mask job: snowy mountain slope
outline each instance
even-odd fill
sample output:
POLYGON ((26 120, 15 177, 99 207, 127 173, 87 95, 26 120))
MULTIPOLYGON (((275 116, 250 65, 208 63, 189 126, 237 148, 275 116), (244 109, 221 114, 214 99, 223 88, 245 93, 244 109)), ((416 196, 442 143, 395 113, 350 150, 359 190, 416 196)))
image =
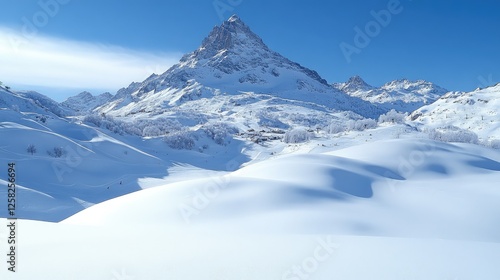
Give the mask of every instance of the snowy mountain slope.
MULTIPOLYGON (((193 106, 167 112, 159 118, 139 119, 129 123, 98 116, 94 121, 73 117, 69 120, 39 113, 19 112, 8 109, 0 110, 0 134, 10 136, 0 139, 0 157, 5 165, 8 160, 19 161, 23 169, 34 170, 29 177, 21 176, 18 183, 24 188, 19 192, 32 198, 25 200, 30 206, 19 210, 22 218, 55 221, 60 220, 93 204, 150 186, 152 181, 154 186, 180 180, 184 175, 172 178, 170 169, 179 166, 190 166, 180 169, 186 175, 191 167, 198 172, 224 172, 236 170, 243 164, 255 160, 264 160, 275 154, 288 153, 288 148, 292 146, 282 142, 286 129, 293 125, 322 128, 332 121, 341 122, 346 118, 356 118, 356 114, 345 112, 334 114, 317 105, 290 101, 285 104, 279 104, 270 96, 247 94, 235 96, 231 103, 236 107, 226 114, 219 114, 219 108, 226 105, 214 98, 211 104, 198 104, 199 100, 189 103, 193 106), (205 122, 196 111, 197 107, 203 105, 212 111, 214 121, 205 122), (246 105, 251 110, 250 114, 240 107, 239 103, 246 105), (37 150, 32 154, 27 150, 31 144, 37 150), (229 127, 219 119, 232 123, 229 127)), ((338 145, 340 139, 332 139, 323 132, 315 130, 307 133, 312 137, 328 141, 328 146, 338 145)), ((348 139, 342 140, 342 146, 350 142, 350 134, 346 132, 348 139)), ((371 132, 366 131, 366 138, 371 140, 371 132)), ((380 135, 393 135, 381 131, 380 135)), ((312 141, 309 146, 317 146, 312 141)))
POLYGON ((54 107, 49 106, 48 108, 44 107, 42 103, 50 105, 55 104, 51 102, 50 103, 49 98, 34 92, 19 92, 8 91, 2 87, 0 87, 0 109, 13 109, 17 111, 27 112, 54 116, 55 114, 60 112, 60 108, 54 107), (37 100, 43 100, 48 102, 37 102, 37 100))
MULTIPOLYGON (((95 203, 96 203, 141 189, 137 184, 137 178, 144 176, 166 176, 166 169, 159 165, 162 161, 153 156, 140 153, 137 149, 121 144, 95 129, 71 123, 61 119, 48 117, 42 121, 29 114, 16 112, 9 110, 0 110, 0 134, 9 136, 0 138, 0 156, 2 164, 9 162, 15 162, 18 168, 18 195, 23 198, 23 206, 19 208, 17 212, 20 218, 54 221, 62 219, 95 203), (27 150, 31 144, 34 148, 33 153, 27 150), (134 165, 139 161, 141 165, 134 165)), ((6 188, 1 188, 0 196, 6 195, 6 188)), ((6 186, 6 181, 0 180, 0 185, 6 186)), ((7 209, 3 200, 0 207, 7 209)))
MULTIPOLYGON (((69 121, 54 115, 26 112, 18 112, 5 108, 0 110, 0 155, 0 163, 5 166, 9 162, 16 162, 19 169, 18 184, 18 194, 23 197, 23 205, 17 212, 20 218, 51 221, 59 221, 91 205, 141 189, 140 180, 144 178, 160 179, 168 175, 168 168, 179 164, 183 164, 216 171, 233 170, 250 159, 240 151, 248 145, 244 141, 233 139, 224 139, 224 145, 216 144, 207 133, 201 130, 193 133, 193 150, 179 150, 172 148, 162 137, 144 138, 136 136, 116 134, 107 130, 89 126, 76 121, 69 121)), ((14 96, 10 96, 22 110, 23 104, 32 105, 31 101, 14 96)), ((6 195, 6 188, 0 188, 0 196, 6 195)), ((0 202, 0 208, 6 209, 5 200, 0 202)), ((0 178, 0 186, 6 186, 7 182, 0 178)), ((5 218, 5 212, 0 214, 5 218)))
POLYGON ((286 156, 253 164, 221 177, 202 178, 179 182, 117 198, 89 208, 68 219, 64 223, 95 225, 121 225, 129 223, 148 225, 161 225, 180 229, 184 228, 218 232, 273 233, 313 233, 343 235, 388 236, 420 238, 435 238, 499 242, 496 219, 500 213, 497 201, 500 197, 500 190, 496 183, 500 178, 500 152, 465 144, 447 144, 424 140, 408 140, 381 141, 323 154, 307 154, 286 156))
POLYGON ((60 117, 64 117, 66 116, 73 115, 74 111, 71 109, 65 108, 55 101, 48 97, 44 95, 34 91, 19 91, 15 93, 27 99, 31 99, 32 100, 38 105, 43 107, 47 109, 51 112, 60 117))
MULTIPOLYGON (((28 106, 19 112, 8 109, 14 104, 21 108, 35 102, 13 95, 5 95, 9 103, 0 112, 0 164, 16 161, 18 178, 19 272, 13 275, 0 265, 0 279, 303 279, 437 279, 497 279, 500 275, 496 261, 499 257, 498 215, 500 151, 469 144, 449 144, 427 140, 428 135, 409 124, 382 123, 375 129, 327 132, 323 126, 332 122, 339 123, 360 117, 350 112, 332 112, 328 107, 308 102, 284 99, 269 95, 246 92, 236 95, 220 95, 206 99, 195 99, 157 113, 156 117, 130 105, 129 126, 148 130, 148 136, 140 137, 113 129, 119 122, 109 122, 101 127, 79 123, 86 118, 59 118, 42 108, 34 107, 40 113, 30 113, 28 106), (274 138, 293 126, 322 129, 310 131, 311 140, 300 144, 288 144, 274 138), (193 149, 174 150, 163 140, 175 135, 192 137, 193 149), (224 121, 240 130, 235 137, 216 133, 224 121), (61 146, 65 152, 60 159, 48 154, 61 146), (60 259, 57 276, 53 271, 52 259, 60 259), (35 144, 37 152, 32 155, 25 150, 29 144, 35 144), (160 124, 166 125, 169 131, 153 131, 160 124), (92 265, 93 269, 82 269, 81 263, 92 265), (34 219, 59 223, 37 222, 25 219, 34 219), (259 137, 269 139, 257 145, 259 137), (202 106, 206 114, 198 113, 202 106)), ((7 182, 0 177, 0 198, 6 197, 7 182)), ((6 199, 0 199, 0 209, 7 209, 6 199)), ((0 238, 7 236, 6 227, 1 227, 0 238)), ((6 242, 1 242, 0 251, 7 252, 6 242)), ((5 211, 0 211, 0 217, 6 217, 5 211)))
MULTIPOLYGON (((220 26, 216 26, 198 49, 191 53, 185 55, 180 62, 161 75, 153 75, 140 84, 134 83, 127 89, 123 89, 107 104, 100 107, 97 111, 116 116, 127 116, 134 112, 141 111, 153 115, 160 114, 164 111, 197 100, 209 100, 215 97, 223 96, 234 97, 244 92, 269 95, 277 99, 282 99, 284 104, 290 100, 314 104, 328 108, 332 111, 353 111, 366 117, 378 117, 383 111, 368 102, 352 97, 332 88, 315 72, 285 58, 267 47, 258 36, 249 29, 237 16, 233 16, 220 26)), ((199 107, 200 112, 209 111, 205 108, 199 107)))
POLYGON ((500 119, 499 115, 500 109, 500 84, 483 89, 479 89, 468 93, 452 92, 448 93, 432 104, 422 107, 411 114, 411 119, 431 127, 447 126, 450 125, 475 132, 483 141, 494 140, 500 140, 500 119))
POLYGON ((71 97, 59 104, 63 107, 68 108, 80 115, 88 114, 94 109, 104 104, 110 100, 113 96, 108 92, 95 96, 90 93, 85 91, 75 96, 71 97))
MULTIPOLYGON (((322 129, 326 127, 332 122, 344 122, 349 119, 357 120, 363 118, 351 112, 339 112, 333 111, 327 107, 313 103, 276 98, 272 95, 258 94, 248 92, 237 95, 221 95, 205 99, 195 99, 170 108, 158 111, 152 116, 150 111, 133 103, 115 112, 119 113, 129 109, 130 115, 125 119, 138 121, 148 119, 151 123, 151 127, 161 126, 161 120, 168 119, 169 123, 173 121, 191 130, 197 130, 200 126, 209 126, 215 124, 223 124, 227 126, 236 128, 232 134, 257 134, 264 131, 276 131, 281 140, 284 132, 295 127, 304 127, 311 130, 322 129)), ((154 106, 158 100, 156 96, 149 98, 145 98, 143 103, 148 107, 154 106)), ((158 95, 169 94, 169 91, 158 95)), ((116 118, 119 120, 124 118, 116 118)))
POLYGON ((448 92, 448 91, 432 83, 423 80, 411 81, 404 79, 397 80, 387 83, 379 88, 368 85, 360 76, 354 76, 345 83, 336 83, 331 86, 352 96, 358 97, 378 105, 387 110, 394 109, 401 112, 411 112, 425 105, 430 104, 448 92))
MULTIPOLYGON (((351 132, 342 137, 329 140, 318 139, 302 145, 269 144, 262 146, 221 147, 216 157, 192 151, 172 151, 153 139, 135 139, 131 136, 107 135, 93 128, 83 129, 77 125, 54 119, 42 124, 30 120, 30 116, 2 109, 0 133, 12 136, 0 143, 0 158, 17 161, 19 178, 20 216, 57 222, 72 212, 90 207, 58 224, 19 220, 21 265, 31 269, 20 269, 16 277, 45 279, 119 279, 129 277, 144 279, 161 279, 167 277, 187 279, 294 279, 306 275, 319 279, 335 277, 342 279, 443 279, 466 276, 472 279, 496 279, 500 273, 495 261, 499 253, 496 217, 500 214, 497 202, 500 194, 496 184, 500 173, 500 155, 498 151, 467 144, 448 144, 416 139, 417 134, 401 135, 404 139, 359 144, 373 138, 389 139, 399 128, 389 126, 363 132, 351 132), (34 157, 27 157, 23 149, 28 139, 40 139, 41 143, 59 143, 75 150, 81 145, 93 151, 83 155, 81 165, 65 165, 74 169, 62 183, 50 185, 53 159, 42 155, 40 150, 34 157), (235 172, 208 172, 207 168, 226 164, 245 149, 260 159, 235 172), (62 255, 67 257, 59 262, 61 268, 55 277, 48 260, 62 255), (192 166, 167 164, 167 160, 200 160, 192 166), (99 204, 100 200, 120 195, 123 189, 144 189, 99 204), (327 248, 328 258, 315 259, 318 247, 327 248), (94 266, 92 270, 81 270, 81 263, 94 266), (285 156, 272 156, 269 152, 281 150, 285 156), (318 265, 313 271, 308 265, 314 258, 318 265), (338 151, 337 145, 350 147, 338 151), (360 261, 365 269, 358 269, 360 261)), ((4 269, 0 269, 1 279, 16 279, 4 269)), ((5 196, 5 181, 0 181, 0 198, 5 196)), ((6 209, 5 200, 0 200, 0 208, 6 209)))

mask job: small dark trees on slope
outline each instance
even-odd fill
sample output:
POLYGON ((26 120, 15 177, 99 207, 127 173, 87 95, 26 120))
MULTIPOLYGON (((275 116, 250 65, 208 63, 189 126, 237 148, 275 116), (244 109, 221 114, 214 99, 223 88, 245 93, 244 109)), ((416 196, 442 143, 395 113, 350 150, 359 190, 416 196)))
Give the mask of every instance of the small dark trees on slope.
POLYGON ((64 156, 66 152, 62 147, 54 147, 53 150, 46 151, 48 155, 56 158, 60 158, 64 156))
POLYGON ((32 155, 36 153, 37 151, 36 147, 34 146, 36 145, 30 144, 27 148, 27 152, 31 154, 32 155))

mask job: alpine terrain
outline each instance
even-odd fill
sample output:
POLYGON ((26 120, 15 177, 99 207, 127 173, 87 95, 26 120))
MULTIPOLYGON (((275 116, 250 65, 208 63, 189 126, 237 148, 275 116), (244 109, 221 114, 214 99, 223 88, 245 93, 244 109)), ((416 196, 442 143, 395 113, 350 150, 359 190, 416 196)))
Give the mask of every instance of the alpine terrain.
POLYGON ((153 74, 143 82, 134 82, 116 92, 97 95, 83 92, 60 103, 38 92, 13 90, 0 86, 0 218, 0 251, 8 259, 0 264, 0 279, 427 279, 499 279, 500 239, 500 185, 500 84, 471 92, 451 92, 427 81, 399 79, 375 88, 356 75, 344 83, 329 83, 316 72, 286 58, 273 50, 235 14, 212 30, 197 49, 184 55, 179 62, 162 74, 153 74))
POLYGON ((396 80, 385 84, 378 88, 368 85, 359 75, 351 78, 345 83, 336 83, 331 86, 345 93, 371 102, 378 105, 386 110, 395 109, 402 112, 411 112, 421 107, 432 103, 449 91, 431 83, 423 80, 415 81, 410 81, 406 79, 396 80))

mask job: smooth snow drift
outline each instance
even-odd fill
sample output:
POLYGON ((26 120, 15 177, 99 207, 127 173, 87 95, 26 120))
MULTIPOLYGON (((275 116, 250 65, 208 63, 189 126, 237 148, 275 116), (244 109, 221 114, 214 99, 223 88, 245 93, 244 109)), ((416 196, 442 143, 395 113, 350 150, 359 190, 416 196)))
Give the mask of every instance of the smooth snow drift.
POLYGON ((128 195, 99 204, 81 212, 65 221, 69 223, 94 225, 159 224, 177 228, 199 227, 204 230, 253 233, 301 233, 439 238, 499 242, 497 218, 500 214, 496 203, 500 198, 500 190, 496 183, 500 178, 500 153, 470 145, 456 145, 420 140, 391 140, 362 145, 325 154, 307 154, 286 156, 250 165, 230 174, 174 183, 128 195))

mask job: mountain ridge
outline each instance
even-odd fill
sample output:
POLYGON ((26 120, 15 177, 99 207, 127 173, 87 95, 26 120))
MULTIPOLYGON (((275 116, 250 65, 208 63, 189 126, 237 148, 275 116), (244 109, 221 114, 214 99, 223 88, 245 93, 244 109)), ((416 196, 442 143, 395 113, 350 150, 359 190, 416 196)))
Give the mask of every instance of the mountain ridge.
POLYGON ((499 84, 481 89, 477 89, 470 92, 450 92, 446 94, 433 103, 422 107, 413 112, 410 116, 412 120, 426 125, 432 127, 455 126, 464 129, 472 131, 478 135, 480 139, 484 140, 493 139, 500 139, 500 123, 498 113, 500 110, 500 82, 499 84))
POLYGON ((344 83, 335 83, 331 86, 349 95, 357 97, 382 107, 387 110, 394 109, 398 111, 410 113, 423 106, 434 102, 449 91, 431 82, 420 80, 412 81, 408 79, 399 79, 388 82, 379 87, 375 87, 368 84, 359 76, 354 76, 344 83))
POLYGON ((112 101, 98 108, 99 112, 112 114, 118 116, 125 116, 137 111, 144 111, 158 113, 169 107, 179 106, 192 100, 216 98, 223 95, 237 95, 247 92, 269 95, 284 100, 293 100, 325 106, 334 111, 352 111, 362 116, 374 118, 385 112, 373 104, 355 97, 349 96, 333 88, 316 72, 286 58, 270 49, 259 36, 252 32, 248 26, 237 16, 233 16, 228 20, 214 28, 195 51, 188 53, 181 58, 178 64, 174 65, 164 73, 159 75, 154 74, 140 84, 133 83, 127 88, 121 89, 119 96, 115 96, 112 101))
POLYGON ((60 103, 61 106, 72 110, 81 114, 89 113, 94 109, 104 104, 113 98, 112 94, 108 92, 103 93, 99 95, 95 96, 91 92, 84 91, 75 96, 69 97, 64 101, 60 103))

